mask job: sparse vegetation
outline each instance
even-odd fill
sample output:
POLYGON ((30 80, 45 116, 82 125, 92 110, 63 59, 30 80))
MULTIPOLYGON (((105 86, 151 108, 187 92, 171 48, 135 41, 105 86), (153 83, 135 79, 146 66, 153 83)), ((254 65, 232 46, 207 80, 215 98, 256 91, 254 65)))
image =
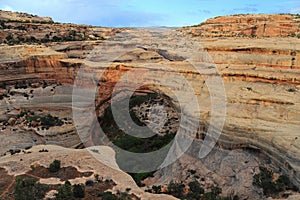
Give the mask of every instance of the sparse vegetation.
POLYGON ((145 192, 147 192, 159 194, 168 194, 180 199, 185 200, 239 200, 239 198, 237 195, 233 196, 225 197, 221 197, 222 189, 219 187, 215 186, 211 187, 209 191, 205 192, 205 190, 201 187, 199 182, 195 180, 186 185, 180 182, 175 182, 171 181, 167 186, 167 190, 164 192, 162 192, 162 186, 151 186, 153 187, 145 192))
POLYGON ((48 186, 37 182, 38 179, 32 178, 33 177, 22 176, 18 176, 16 179, 15 185, 14 190, 15 188, 14 196, 16 200, 39 200, 44 198, 46 193, 48 189, 48 186))
POLYGON ((0 84, 0 88, 2 89, 6 89, 6 82, 5 84, 4 82, 0 84))
POLYGON ((28 87, 27 83, 24 81, 20 82, 16 82, 15 85, 15 89, 27 89, 28 87))
POLYGON ((249 91, 253 91, 253 89, 251 87, 247 87, 248 92, 249 91))
POLYGON ((65 185, 60 186, 57 191, 58 191, 55 196, 55 199, 58 200, 66 200, 66 199, 70 200, 74 199, 72 191, 72 187, 70 182, 68 181, 67 181, 63 184, 65 185))
POLYGON ((291 14, 292 16, 296 18, 300 18, 300 14, 291 14))
POLYGON ((182 198, 184 197, 184 193, 183 195, 185 186, 183 183, 175 182, 170 182, 168 186, 167 191, 166 193, 171 195, 177 198, 183 199, 182 198))
POLYGON ((260 167, 260 173, 254 175, 253 180, 253 185, 257 186, 263 189, 263 192, 265 196, 270 197, 268 196, 276 197, 279 193, 284 191, 288 189, 296 190, 297 188, 292 184, 287 176, 283 175, 279 176, 280 177, 276 180, 274 180, 274 175, 273 171, 264 167, 260 167))
POLYGON ((102 192, 104 193, 100 193, 96 196, 101 197, 102 200, 131 200, 132 198, 127 193, 123 193, 119 192, 116 194, 114 194, 110 192, 102 192))
MULTIPOLYGON (((49 114, 45 116, 35 114, 33 111, 23 110, 22 110, 18 116, 20 118, 25 116, 25 122, 28 123, 34 122, 39 123, 42 127, 42 129, 47 129, 54 126, 61 126, 64 124, 62 120, 57 117, 53 116, 49 114)), ((25 97, 29 97, 29 95, 24 95, 25 97)))

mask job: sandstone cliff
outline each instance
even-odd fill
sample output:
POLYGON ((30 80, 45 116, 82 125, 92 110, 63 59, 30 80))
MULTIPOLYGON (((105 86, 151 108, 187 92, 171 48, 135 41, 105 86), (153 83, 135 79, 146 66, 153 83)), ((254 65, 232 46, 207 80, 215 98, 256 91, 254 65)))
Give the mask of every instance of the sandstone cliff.
POLYGON ((196 26, 184 28, 181 30, 186 32, 195 36, 208 37, 256 37, 260 38, 265 37, 293 37, 300 36, 300 31, 299 27, 300 19, 299 15, 291 15, 287 14, 277 15, 267 15, 263 14, 259 15, 255 14, 250 14, 246 15, 240 15, 226 16, 216 17, 208 20, 196 26))
POLYGON ((5 43, 10 45, 21 44, 35 44, 57 42, 74 41, 97 40, 104 40, 110 37, 116 33, 122 31, 122 28, 113 28, 95 27, 87 25, 64 24, 60 23, 54 23, 52 19, 44 17, 40 17, 33 15, 23 13, 4 11, 0 11, 0 25, 1 29, 0 36, 0 43, 5 43))

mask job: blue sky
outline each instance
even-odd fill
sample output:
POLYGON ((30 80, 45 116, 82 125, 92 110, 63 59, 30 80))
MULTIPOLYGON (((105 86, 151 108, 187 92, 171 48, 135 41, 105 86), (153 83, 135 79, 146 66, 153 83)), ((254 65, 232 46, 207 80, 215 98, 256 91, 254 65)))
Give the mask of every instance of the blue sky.
POLYGON ((209 18, 216 16, 243 13, 300 13, 300 0, 253 0, 249 1, 235 0, 0 0, 0 9, 14 11, 25 12, 42 16, 50 16, 56 21, 60 22, 86 24, 114 27, 134 27, 157 26, 182 26, 199 24, 209 18))

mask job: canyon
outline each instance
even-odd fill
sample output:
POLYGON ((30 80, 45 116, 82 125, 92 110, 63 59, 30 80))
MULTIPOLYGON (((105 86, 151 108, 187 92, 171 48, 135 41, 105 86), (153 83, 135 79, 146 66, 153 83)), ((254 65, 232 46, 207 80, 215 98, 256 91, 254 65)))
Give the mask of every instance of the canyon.
MULTIPOLYGON (((92 140, 99 134, 97 117, 101 117, 114 99, 125 98, 127 90, 144 94, 157 92, 165 96, 179 112, 181 117, 187 116, 186 124, 194 119, 200 124, 193 136, 189 136, 191 145, 175 162, 155 172, 153 176, 143 181, 147 186, 167 184, 171 181, 188 181, 188 170, 195 170, 204 187, 208 185, 218 185, 223 188, 222 196, 237 195, 242 199, 259 199, 264 198, 261 190, 252 185, 253 175, 259 171, 259 166, 264 165, 273 169, 275 173, 287 175, 295 186, 300 187, 300 128, 300 41, 297 37, 300 33, 300 18, 292 15, 245 15, 218 17, 196 26, 163 31, 159 30, 121 29, 54 23, 52 19, 6 12, 1 11, 0 18, 6 26, 1 28, 0 61, 0 107, 0 156, 0 167, 6 169, 10 175, 19 175, 29 170, 29 166, 36 162, 46 166, 54 159, 61 159, 65 166, 72 165, 84 171, 91 170, 113 180, 117 185, 113 190, 125 190, 129 186, 132 193, 142 199, 174 199, 170 195, 158 194, 150 194, 137 186, 132 178, 117 166, 113 149, 100 145, 109 145, 105 142, 92 140), (204 139, 211 137, 207 132, 210 127, 215 128, 213 118, 223 119, 221 134, 211 152, 203 158, 199 158, 200 147, 207 144, 204 139), (176 46, 190 42, 191 47, 198 46, 196 55, 198 59, 191 62, 184 52, 189 46, 173 51, 176 46), (215 107, 212 95, 225 97, 225 107, 215 107), (45 124, 42 119, 58 117, 57 124, 45 124), (50 149, 46 157, 41 158, 40 148, 50 149), (199 104, 199 110, 184 105, 192 104, 196 100, 199 104), (96 148, 101 155, 89 152, 91 148, 96 148), (26 30, 19 30, 14 27, 26 26, 26 30), (135 83, 148 83, 137 88, 135 83), (35 40, 28 40, 33 35, 35 40), (201 63, 201 68, 194 67, 201 63), (222 81, 221 89, 218 80, 222 81), (69 41, 63 41, 67 36, 69 41), (60 37, 59 41, 52 41, 60 37), (71 33, 70 29, 77 31, 71 33), (128 77, 124 80, 126 73, 128 77)), ((180 132, 187 133, 193 129, 193 121, 190 126, 180 123, 180 132)), ((297 193, 291 192, 290 199, 297 198, 297 193)))

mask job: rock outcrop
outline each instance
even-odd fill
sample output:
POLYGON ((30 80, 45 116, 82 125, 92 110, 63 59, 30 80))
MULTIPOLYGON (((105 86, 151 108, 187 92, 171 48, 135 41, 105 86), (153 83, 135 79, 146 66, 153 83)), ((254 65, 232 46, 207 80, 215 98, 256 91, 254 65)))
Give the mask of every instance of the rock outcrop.
POLYGON ((3 11, 4 10, 0 11, 0 20, 3 21, 8 22, 17 21, 21 22, 36 23, 54 23, 54 21, 49 17, 42 17, 35 15, 28 14, 26 13, 17 12, 3 11))
MULTIPOLYGON (((0 162, 0 166, 6 170, 10 176, 16 176, 24 174, 30 170, 30 166, 35 166, 40 165, 46 167, 48 167, 53 160, 60 160, 62 167, 75 167, 80 172, 93 172, 90 177, 82 177, 70 180, 71 184, 84 184, 88 180, 93 180, 96 173, 102 180, 112 180, 116 185, 110 190, 114 193, 121 191, 125 192, 127 188, 130 188, 130 193, 135 195, 139 198, 147 200, 157 199, 168 200, 177 199, 167 195, 156 195, 147 193, 137 186, 133 179, 127 174, 121 171, 117 165, 114 158, 114 151, 108 147, 93 147, 89 149, 79 150, 68 149, 57 146, 46 146, 42 145, 40 146, 36 146, 22 153, 11 156, 1 158, 0 162), (107 167, 105 163, 110 162, 112 166, 116 166, 113 168, 107 167)), ((40 182, 49 185, 63 184, 63 182, 58 179, 48 178, 40 179, 40 182)), ((11 185, 13 185, 15 180, 13 178, 10 183, 6 183, 9 187, 0 189, 4 190, 6 189, 11 191, 11 185)), ((0 196, 5 197, 2 193, 0 196)))
POLYGON ((216 17, 208 20, 196 26, 192 27, 183 28, 182 30, 195 36, 208 37, 256 37, 260 38, 265 37, 286 37, 290 36, 293 37, 300 36, 300 28, 299 30, 300 16, 298 15, 294 15, 284 14, 280 15, 248 14, 244 15, 243 14, 239 15, 227 16, 216 17))
POLYGON ((40 17, 28 14, 5 11, 0 11, 0 24, 1 28, 0 37, 0 43, 5 43, 10 45, 23 44, 27 44, 46 43, 55 42, 78 41, 99 41, 104 40, 108 38, 125 29, 119 28, 113 28, 97 27, 86 25, 64 24, 58 23, 54 23, 52 19, 48 18, 40 17))

